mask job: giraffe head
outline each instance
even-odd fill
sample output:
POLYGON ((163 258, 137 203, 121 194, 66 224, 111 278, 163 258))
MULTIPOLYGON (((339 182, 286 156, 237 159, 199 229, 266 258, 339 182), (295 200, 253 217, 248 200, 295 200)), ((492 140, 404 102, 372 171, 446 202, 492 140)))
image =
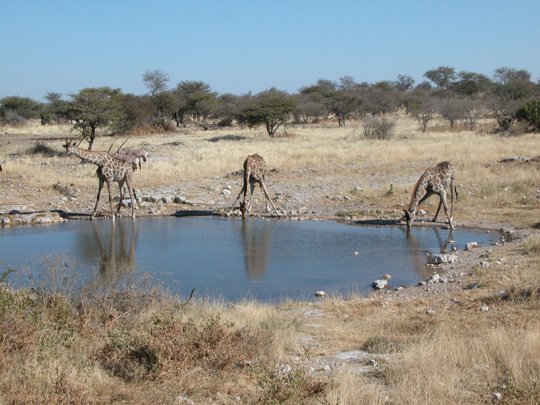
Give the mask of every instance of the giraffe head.
POLYGON ((243 221, 246 217, 246 211, 247 211, 245 202, 241 201, 240 204, 240 209, 242 216, 243 221))
POLYGON ((402 219, 406 221, 407 228, 411 228, 411 225, 414 219, 414 212, 412 212, 406 209, 403 209, 404 213, 404 215, 402 219))
POLYGON ((66 139, 66 143, 63 146, 66 150, 67 153, 71 153, 71 152, 73 148, 78 146, 78 144, 77 144, 70 139, 66 139))

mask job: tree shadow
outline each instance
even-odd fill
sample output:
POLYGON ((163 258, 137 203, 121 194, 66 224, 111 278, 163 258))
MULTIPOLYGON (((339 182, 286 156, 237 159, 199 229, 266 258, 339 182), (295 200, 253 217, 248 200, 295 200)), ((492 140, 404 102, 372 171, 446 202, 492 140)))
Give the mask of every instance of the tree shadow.
POLYGON ((239 141, 247 139, 247 137, 242 135, 238 135, 228 134, 230 135, 216 136, 208 139, 208 142, 212 142, 229 141, 239 141))

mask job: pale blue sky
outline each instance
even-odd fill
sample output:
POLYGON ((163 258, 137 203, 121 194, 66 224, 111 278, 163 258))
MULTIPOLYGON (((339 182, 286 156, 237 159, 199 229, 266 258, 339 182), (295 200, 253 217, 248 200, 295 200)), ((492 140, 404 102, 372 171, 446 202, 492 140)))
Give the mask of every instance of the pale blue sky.
POLYGON ((409 75, 419 82, 426 71, 442 65, 485 74, 491 77, 496 68, 505 66, 528 70, 536 82, 540 77, 540 0, 420 0, 416 1, 380 0, 258 0, 176 0, 0 0, 0 97, 16 95, 42 99, 47 92, 74 93, 85 87, 109 86, 137 94, 146 93, 141 77, 145 71, 159 69, 169 74, 171 88, 183 80, 202 80, 219 93, 242 94, 251 91, 255 93, 273 87, 292 92, 322 79, 337 80, 346 74, 358 81, 372 83, 383 80, 394 80, 399 73, 409 75))

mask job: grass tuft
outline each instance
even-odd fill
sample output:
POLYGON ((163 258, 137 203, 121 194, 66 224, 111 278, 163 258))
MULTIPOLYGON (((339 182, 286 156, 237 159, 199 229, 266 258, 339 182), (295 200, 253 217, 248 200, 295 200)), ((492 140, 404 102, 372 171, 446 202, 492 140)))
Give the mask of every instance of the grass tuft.
POLYGON ((524 241, 523 245, 524 253, 528 255, 540 255, 540 237, 536 236, 532 236, 534 237, 530 237, 524 241))

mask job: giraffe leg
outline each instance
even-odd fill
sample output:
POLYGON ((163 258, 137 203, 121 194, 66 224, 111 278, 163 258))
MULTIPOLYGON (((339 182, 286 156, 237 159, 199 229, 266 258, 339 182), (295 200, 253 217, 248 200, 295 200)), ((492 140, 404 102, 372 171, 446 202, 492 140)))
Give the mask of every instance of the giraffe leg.
POLYGON ((268 203, 269 201, 276 214, 277 215, 279 215, 277 210, 275 206, 269 196, 266 189, 264 180, 260 184, 266 198, 265 204, 266 202, 266 208, 267 212, 269 211, 268 208, 268 203))
POLYGON ((442 205, 442 199, 441 197, 439 203, 438 208, 434 217, 432 220, 432 222, 436 222, 438 220, 438 216, 442 205))
POLYGON ((419 200, 420 201, 416 204, 416 208, 414 208, 413 212, 410 213, 411 218, 410 222, 412 225, 412 221, 413 221, 417 210, 420 205, 430 197, 433 193, 434 192, 429 190, 425 192, 427 193, 419 200))
POLYGON ((131 218, 134 219, 135 219, 134 206, 134 192, 132 188, 131 181, 129 178, 126 178, 126 182, 130 196, 131 206, 131 218))
MULTIPOLYGON (((255 186, 255 182, 251 180, 249 181, 250 191, 250 198, 246 208, 247 212, 250 213, 251 211, 251 206, 253 198, 253 194, 255 186)), ((246 189, 244 193, 244 205, 245 203, 247 190, 247 186, 246 189)))
POLYGON ((98 178, 99 182, 98 191, 95 206, 92 214, 91 217, 92 221, 95 217, 96 213, 100 198, 100 195, 103 187, 104 179, 99 176, 98 178))
POLYGON ((108 195, 109 199, 110 207, 112 218, 113 221, 115 221, 115 215, 112 198, 111 185, 109 181, 106 181, 107 186, 108 190, 108 195))
POLYGON ((456 201, 458 197, 457 190, 454 177, 452 177, 451 180, 450 184, 451 198, 451 204, 450 215, 453 219, 454 200, 455 197, 456 201))
POLYGON ((448 218, 448 222, 450 226, 451 229, 454 229, 453 221, 452 217, 449 212, 448 209, 447 201, 446 196, 446 192, 443 190, 441 194, 441 198, 444 210, 448 218))
POLYGON ((120 181, 119 183, 118 181, 120 192, 120 198, 119 202, 117 206, 117 214, 120 212, 121 206, 124 199, 124 181, 120 181))

